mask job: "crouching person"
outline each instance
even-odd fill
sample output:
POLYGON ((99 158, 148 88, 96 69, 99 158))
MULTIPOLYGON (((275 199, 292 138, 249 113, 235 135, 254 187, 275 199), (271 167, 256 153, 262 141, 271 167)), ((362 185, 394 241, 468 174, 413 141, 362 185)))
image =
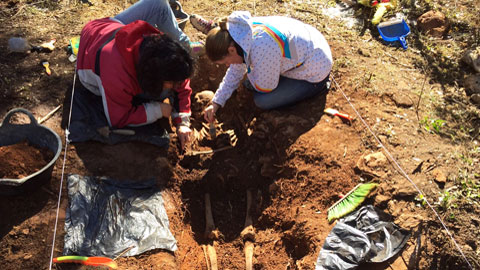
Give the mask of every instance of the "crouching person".
POLYGON ((159 118, 171 116, 182 148, 189 140, 191 131, 189 127, 191 87, 189 78, 193 71, 193 63, 189 52, 176 41, 145 21, 138 20, 125 24, 114 18, 105 18, 88 22, 82 31, 77 59, 77 73, 81 86, 75 88, 73 94, 72 119, 69 139, 73 141, 85 141, 91 139, 111 143, 132 140, 139 140, 162 146, 168 145, 169 139, 165 130, 154 124, 159 118))

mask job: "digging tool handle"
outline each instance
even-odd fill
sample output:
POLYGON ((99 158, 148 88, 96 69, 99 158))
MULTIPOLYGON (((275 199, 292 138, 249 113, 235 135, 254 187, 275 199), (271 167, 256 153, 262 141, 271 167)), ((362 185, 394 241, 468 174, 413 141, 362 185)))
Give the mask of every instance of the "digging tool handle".
POLYGON ((216 128, 214 122, 210 122, 209 125, 209 132, 212 139, 216 138, 216 128))
POLYGON ((131 135, 129 136, 135 135, 135 131, 134 130, 126 129, 114 129, 112 130, 111 131, 111 132, 116 134, 123 135, 131 135))
POLYGON ((339 113, 336 113, 336 115, 347 120, 352 121, 353 119, 354 118, 349 115, 344 113, 337 112, 339 113))
POLYGON ((405 37, 406 36, 402 36, 398 38, 400 39, 399 40, 401 45, 404 50, 408 49, 407 48, 405 37))

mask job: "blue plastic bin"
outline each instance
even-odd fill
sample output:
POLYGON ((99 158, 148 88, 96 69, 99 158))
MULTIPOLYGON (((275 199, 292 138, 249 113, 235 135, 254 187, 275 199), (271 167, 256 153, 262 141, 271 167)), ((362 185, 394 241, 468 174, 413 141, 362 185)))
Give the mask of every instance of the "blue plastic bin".
POLYGON ((402 18, 398 20, 394 20, 380 23, 377 28, 383 40, 389 43, 394 43, 398 41, 406 51, 407 47, 405 37, 410 34, 410 28, 402 18))

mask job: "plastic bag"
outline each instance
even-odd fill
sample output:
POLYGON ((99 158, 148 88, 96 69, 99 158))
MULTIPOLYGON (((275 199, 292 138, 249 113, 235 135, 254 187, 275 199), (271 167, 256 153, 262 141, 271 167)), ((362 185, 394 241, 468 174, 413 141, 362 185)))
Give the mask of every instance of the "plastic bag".
POLYGON ((129 182, 103 178, 74 175, 68 175, 68 189, 69 203, 66 213, 64 247, 63 255, 102 256, 113 258, 128 248, 134 246, 124 255, 133 256, 154 249, 164 249, 174 252, 177 248, 176 241, 169 229, 168 217, 164 208, 161 193, 155 185, 155 180, 140 182, 129 182))
POLYGON ((366 262, 383 262, 389 259, 398 253, 403 247, 410 236, 410 232, 400 228, 396 225, 388 221, 390 217, 371 205, 367 205, 339 220, 327 237, 317 260, 316 266, 315 270, 341 270, 354 269, 360 264, 366 262))

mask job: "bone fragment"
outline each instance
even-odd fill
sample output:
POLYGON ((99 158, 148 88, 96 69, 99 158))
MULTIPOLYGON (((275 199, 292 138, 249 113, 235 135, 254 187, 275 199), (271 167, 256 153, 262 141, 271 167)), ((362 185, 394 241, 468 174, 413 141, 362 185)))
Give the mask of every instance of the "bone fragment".
POLYGON ((202 155, 206 154, 210 154, 214 153, 219 152, 233 148, 234 146, 229 145, 220 148, 207 150, 203 151, 192 151, 187 153, 186 155, 191 156, 202 155))
POLYGON ((251 208, 253 199, 252 198, 252 192, 249 190, 247 190, 247 204, 245 224, 245 228, 242 230, 241 235, 245 242, 244 252, 245 254, 246 270, 252 270, 253 264, 254 238, 255 240, 255 230, 253 226, 253 221, 251 215, 251 208))
POLYGON ((206 246, 207 254, 209 258, 209 260, 207 260, 207 265, 210 264, 211 270, 218 270, 217 258, 216 254, 215 247, 214 248, 215 241, 218 237, 218 231, 215 230, 215 227, 211 208, 211 204, 210 197, 209 193, 205 193, 205 214, 206 220, 205 237, 213 241, 206 246))
POLYGON ((213 234, 212 233, 215 229, 215 227, 212 213, 211 206, 210 195, 209 193, 205 193, 205 216, 206 220, 205 237, 209 239, 212 239, 213 234))
POLYGON ((207 266, 207 270, 210 270, 211 269, 209 255, 207 253, 207 249, 206 245, 201 245, 202 249, 204 253, 205 258, 207 266))
POLYGON ((38 120, 38 124, 41 124, 50 118, 54 113, 60 109, 62 105, 59 105, 42 118, 38 120))
POLYGON ((207 245, 207 253, 209 257, 210 261, 211 270, 218 270, 217 257, 214 245, 212 245, 216 242, 214 240, 212 244, 207 245))
POLYGON ((245 244, 245 248, 244 246, 246 265, 246 270, 252 270, 253 268, 253 259, 254 243, 250 241, 246 241, 245 244))

